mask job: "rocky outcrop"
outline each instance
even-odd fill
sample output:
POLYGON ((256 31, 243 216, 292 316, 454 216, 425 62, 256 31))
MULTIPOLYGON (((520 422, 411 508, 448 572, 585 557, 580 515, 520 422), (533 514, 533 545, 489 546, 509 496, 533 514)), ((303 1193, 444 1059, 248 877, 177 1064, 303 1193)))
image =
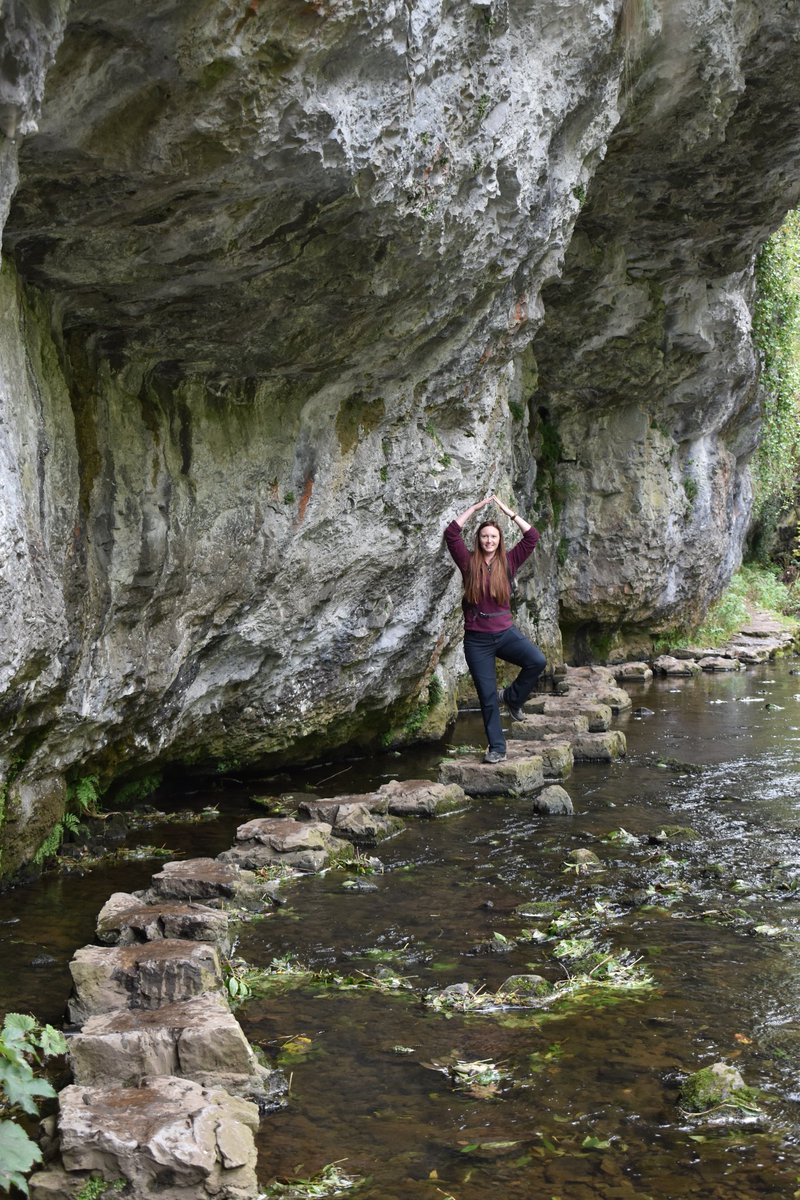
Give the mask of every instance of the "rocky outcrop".
POLYGON ((757 434, 756 366, 749 335, 752 254, 796 197, 794 164, 800 144, 797 2, 582 0, 570 8, 512 0, 408 4, 124 5, 115 0, 5 5, 0 98, 8 122, 1 154, 4 271, 0 283, 0 597, 4 874, 31 856, 68 801, 64 783, 95 772, 103 781, 156 763, 301 761, 334 746, 431 735, 445 726, 458 673, 458 582, 440 544, 443 524, 478 495, 497 490, 541 525, 544 537, 519 585, 519 620, 558 662, 563 628, 569 654, 583 657, 638 647, 650 629, 701 610, 737 562, 750 506, 746 464, 757 434))

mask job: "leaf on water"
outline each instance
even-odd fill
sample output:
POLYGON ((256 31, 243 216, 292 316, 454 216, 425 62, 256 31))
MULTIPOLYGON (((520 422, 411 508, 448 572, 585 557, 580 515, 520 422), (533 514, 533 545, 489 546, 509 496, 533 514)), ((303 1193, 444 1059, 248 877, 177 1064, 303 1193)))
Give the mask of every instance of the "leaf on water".
POLYGON ((610 1149, 611 1145, 610 1141, 598 1138, 594 1136, 588 1135, 582 1140, 581 1148, 586 1149, 603 1150, 610 1149))
POLYGON ((483 1153, 510 1149, 518 1145, 519 1141, 483 1141, 474 1143, 470 1143, 461 1149, 460 1153, 474 1153, 478 1152, 483 1153))

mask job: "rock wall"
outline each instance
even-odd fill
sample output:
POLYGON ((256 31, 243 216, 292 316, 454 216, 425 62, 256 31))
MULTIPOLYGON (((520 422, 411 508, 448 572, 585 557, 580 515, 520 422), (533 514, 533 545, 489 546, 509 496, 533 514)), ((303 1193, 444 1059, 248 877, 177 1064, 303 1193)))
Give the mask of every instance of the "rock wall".
POLYGON ((0 343, 3 637, 0 641, 6 873, 29 856, 65 803, 65 780, 96 771, 104 781, 166 761, 298 761, 345 744, 442 730, 458 670, 459 585, 441 547, 442 525, 478 496, 497 490, 541 526, 544 536, 522 586, 520 620, 557 660, 563 631, 579 657, 703 609, 736 564, 749 512, 748 456, 757 438, 756 366, 748 333, 752 254, 796 197, 798 4, 528 0, 239 4, 65 0, 36 10, 5 4, 9 51, 2 67, 19 137, 2 145, 6 202, 0 343))

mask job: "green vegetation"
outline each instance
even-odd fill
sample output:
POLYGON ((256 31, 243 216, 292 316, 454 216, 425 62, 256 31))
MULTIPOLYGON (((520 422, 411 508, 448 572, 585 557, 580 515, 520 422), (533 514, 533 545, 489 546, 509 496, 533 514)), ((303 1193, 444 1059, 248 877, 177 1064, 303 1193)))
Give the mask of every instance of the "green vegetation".
POLYGON ((114 802, 121 806, 131 805, 144 800, 157 790, 161 783, 162 778, 160 773, 153 773, 124 784, 116 792, 114 796, 114 802))
POLYGON ((319 1173, 308 1177, 276 1182, 267 1187, 263 1195, 268 1200, 324 1200, 324 1198, 338 1196, 343 1192, 359 1186, 364 1181, 357 1177, 349 1176, 342 1171, 338 1163, 327 1164, 319 1173))
POLYGON ((56 1093, 51 1084, 37 1075, 33 1067, 40 1067, 49 1058, 60 1056, 66 1052, 66 1042, 62 1034, 49 1025, 40 1025, 32 1016, 10 1012, 5 1018, 0 1036, 0 1118, 0 1178, 0 1190, 9 1191, 13 1185, 27 1194, 28 1190, 26 1176, 37 1162, 43 1161, 41 1151, 18 1121, 22 1115, 37 1116, 39 1100, 54 1097, 56 1093))
POLYGON ((76 1195, 76 1200, 105 1200, 126 1187, 126 1181, 121 1178, 110 1183, 98 1176, 91 1176, 76 1195))
POLYGON ((102 816, 97 807, 102 794, 98 775, 86 775, 68 785, 65 812, 33 856, 33 862, 39 866, 55 855, 61 846, 67 833, 78 833, 85 818, 96 818, 102 816))
POLYGON ((722 644, 749 621, 751 607, 764 609, 775 618, 783 620, 787 627, 792 625, 794 617, 798 610, 798 595, 795 587, 784 584, 780 579, 778 568, 749 564, 741 567, 723 594, 710 608, 702 625, 693 631, 676 631, 676 635, 656 642, 657 651, 691 645, 699 645, 710 648, 722 644))
POLYGON ((800 474, 800 209, 789 214, 781 228, 766 242, 759 255, 756 267, 757 290, 753 326, 753 335, 762 359, 762 382, 765 394, 763 432, 755 468, 755 511, 763 526, 773 526, 781 510, 791 504, 797 493, 797 481, 800 474))

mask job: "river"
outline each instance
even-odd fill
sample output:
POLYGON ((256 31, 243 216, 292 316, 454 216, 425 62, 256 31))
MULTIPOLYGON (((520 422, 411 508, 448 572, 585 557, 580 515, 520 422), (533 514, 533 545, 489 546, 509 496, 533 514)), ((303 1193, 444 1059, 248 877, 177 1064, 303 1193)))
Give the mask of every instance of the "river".
MULTIPOLYGON (((258 967, 286 958, 318 974, 248 1001, 236 1011, 246 1034, 292 1076, 289 1107, 264 1118, 259 1136, 260 1179, 313 1174, 332 1161, 364 1181, 355 1194, 365 1200, 482 1200, 487 1195, 533 1200, 665 1200, 694 1196, 719 1200, 782 1200, 800 1194, 800 1002, 798 881, 800 877, 800 677, 787 660, 735 673, 629 687, 636 706, 648 706, 654 715, 619 719, 628 740, 628 759, 612 766, 578 766, 566 784, 576 809, 574 817, 538 817, 524 800, 490 799, 441 820, 415 822, 376 850, 385 873, 359 876, 336 871, 288 884, 283 907, 243 928, 237 953, 258 967), (637 963, 653 979, 651 988, 627 992, 601 989, 550 1009, 465 1013, 436 1011, 423 998, 458 981, 493 992, 510 974, 535 971, 554 981, 569 975, 570 964, 553 956, 560 937, 590 936, 609 953, 637 963), (760 1095, 757 1112, 688 1117, 678 1105, 679 1084, 686 1074, 719 1060, 735 1064, 760 1095), (595 851, 603 869, 583 874, 567 857, 579 847, 595 851), (454 1064, 484 1062, 487 1082, 470 1085, 454 1064), (346 984, 383 975, 381 989, 346 984)), ((0 1009, 30 1011, 40 1019, 60 1023, 69 987, 67 964, 75 948, 92 940, 95 915, 110 892, 145 886, 158 863, 136 862, 79 875, 51 874, 0 896, 0 1009)), ((155 825, 144 840, 194 856, 218 852, 231 844, 237 823, 263 813, 249 797, 297 790, 329 795, 369 790, 390 778, 435 777, 441 746, 288 772, 252 787, 230 781, 198 790, 173 786, 161 807, 220 805, 219 819, 198 825, 155 825)), ((450 741, 476 743, 483 736, 477 715, 461 717, 450 741)))

